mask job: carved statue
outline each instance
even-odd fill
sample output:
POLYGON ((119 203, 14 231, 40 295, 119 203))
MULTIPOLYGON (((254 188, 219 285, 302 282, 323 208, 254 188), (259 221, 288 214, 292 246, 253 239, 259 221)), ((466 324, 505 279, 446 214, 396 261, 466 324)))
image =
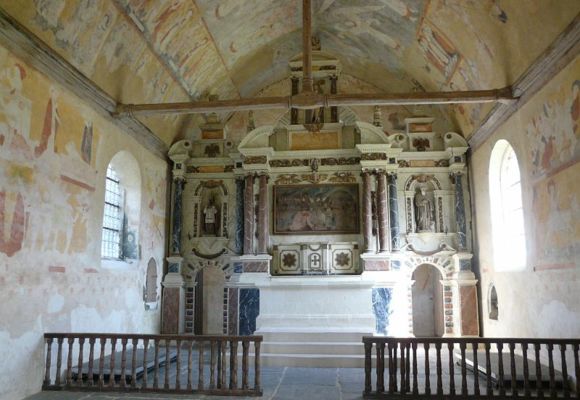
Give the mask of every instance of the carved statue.
POLYGON ((206 234, 217 235, 217 220, 218 210, 215 205, 215 201, 214 198, 211 198, 208 204, 203 211, 204 217, 204 229, 206 234))
POLYGON ((425 188, 421 188, 419 192, 416 193, 414 200, 415 206, 415 210, 416 228, 417 232, 434 232, 433 204, 431 200, 426 193, 425 188))

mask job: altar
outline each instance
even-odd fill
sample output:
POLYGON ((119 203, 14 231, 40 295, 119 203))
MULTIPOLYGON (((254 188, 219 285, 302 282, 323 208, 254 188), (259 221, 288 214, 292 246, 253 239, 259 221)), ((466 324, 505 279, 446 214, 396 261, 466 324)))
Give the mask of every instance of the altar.
MULTIPOLYGON (((323 120, 320 124, 307 124, 307 112, 298 109, 280 119, 276 125, 252 127, 234 148, 217 114, 209 115, 195 141, 183 140, 173 145, 168 155, 174 163, 172 238, 168 272, 164 278, 163 326, 166 333, 217 334, 259 334, 264 336, 263 356, 265 365, 362 366, 362 335, 416 336, 479 336, 476 280, 471 268, 471 215, 466 163, 467 142, 456 132, 436 132, 434 117, 409 117, 399 131, 387 133, 381 127, 380 112, 375 112, 373 123, 360 121, 347 107, 320 110, 323 120)), ((337 60, 323 59, 319 78, 330 83, 325 87, 333 90, 337 60)))

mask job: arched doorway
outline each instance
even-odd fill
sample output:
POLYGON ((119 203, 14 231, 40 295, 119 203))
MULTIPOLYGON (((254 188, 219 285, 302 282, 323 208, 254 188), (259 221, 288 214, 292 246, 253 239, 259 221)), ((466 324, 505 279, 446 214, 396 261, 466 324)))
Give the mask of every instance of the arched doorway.
POLYGON ((442 278, 438 269, 432 265, 422 264, 415 269, 412 278, 414 282, 412 290, 413 332, 416 337, 439 337, 443 335, 444 331, 443 302, 443 289, 440 281, 442 278))

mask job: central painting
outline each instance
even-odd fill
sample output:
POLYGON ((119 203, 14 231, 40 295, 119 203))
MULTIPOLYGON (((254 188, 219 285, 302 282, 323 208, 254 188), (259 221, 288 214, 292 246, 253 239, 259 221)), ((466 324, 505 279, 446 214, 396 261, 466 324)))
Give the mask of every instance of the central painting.
POLYGON ((274 234, 345 234, 350 233, 355 234, 359 233, 359 197, 357 184, 328 184, 326 185, 277 185, 273 187, 274 209, 274 234))

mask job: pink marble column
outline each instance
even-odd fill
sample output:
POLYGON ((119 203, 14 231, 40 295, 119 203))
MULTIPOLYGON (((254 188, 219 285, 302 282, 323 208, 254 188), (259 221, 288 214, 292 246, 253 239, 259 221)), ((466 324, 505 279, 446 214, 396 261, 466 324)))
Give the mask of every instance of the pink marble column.
POLYGON ((367 171, 363 171, 362 175, 363 187, 362 199, 363 225, 364 251, 371 251, 372 233, 372 212, 371 179, 370 173, 367 171))
POLYGON ((264 173, 259 176, 259 186, 258 209, 258 254, 266 254, 269 240, 269 220, 268 197, 268 175, 264 173))
POLYGON ((388 238, 388 217, 386 181, 386 172, 380 169, 377 173, 377 203, 378 225, 379 247, 380 252, 388 251, 389 247, 388 238))
POLYGON ((254 236, 254 195, 253 191, 254 181, 254 175, 247 175, 245 179, 244 208, 244 232, 243 253, 246 255, 253 254, 254 236))

